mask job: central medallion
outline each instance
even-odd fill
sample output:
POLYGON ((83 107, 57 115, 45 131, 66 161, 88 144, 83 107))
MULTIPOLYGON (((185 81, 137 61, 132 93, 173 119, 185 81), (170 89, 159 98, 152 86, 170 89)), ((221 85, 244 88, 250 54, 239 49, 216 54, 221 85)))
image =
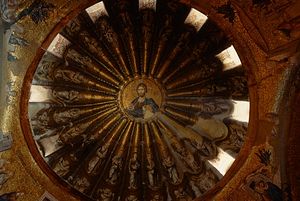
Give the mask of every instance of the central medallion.
POLYGON ((124 113, 130 118, 139 121, 147 121, 153 119, 159 111, 162 105, 163 100, 164 96, 163 90, 161 86, 157 81, 152 78, 146 78, 138 77, 126 83, 120 92, 120 101, 121 107, 124 113))

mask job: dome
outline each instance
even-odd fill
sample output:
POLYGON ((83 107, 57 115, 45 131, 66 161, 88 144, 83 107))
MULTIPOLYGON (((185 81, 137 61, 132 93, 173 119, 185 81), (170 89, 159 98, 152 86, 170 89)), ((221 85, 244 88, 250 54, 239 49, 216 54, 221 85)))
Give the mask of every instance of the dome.
POLYGON ((215 186, 224 175, 243 145, 247 130, 247 120, 236 118, 237 111, 244 109, 236 103, 248 101, 248 89, 243 67, 229 39, 223 31, 205 15, 195 9, 174 1, 143 1, 108 1, 97 3, 81 11, 79 15, 69 21, 56 36, 38 62, 33 76, 29 103, 29 113, 32 136, 46 169, 53 178, 67 186, 76 194, 87 200, 191 200, 204 194, 215 186), (220 169, 217 164, 220 160, 229 162, 224 171, 220 169))

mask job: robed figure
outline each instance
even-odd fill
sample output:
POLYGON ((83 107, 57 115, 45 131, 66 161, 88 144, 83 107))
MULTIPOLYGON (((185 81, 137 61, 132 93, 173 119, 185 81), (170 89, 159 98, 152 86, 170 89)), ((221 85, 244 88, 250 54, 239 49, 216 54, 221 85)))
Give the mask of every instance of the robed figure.
POLYGON ((136 90, 138 97, 133 100, 127 110, 128 113, 132 116, 138 118, 143 118, 143 119, 151 117, 155 113, 157 112, 159 108, 155 101, 151 98, 147 98, 146 95, 147 91, 147 87, 144 83, 140 83, 137 87, 136 90))

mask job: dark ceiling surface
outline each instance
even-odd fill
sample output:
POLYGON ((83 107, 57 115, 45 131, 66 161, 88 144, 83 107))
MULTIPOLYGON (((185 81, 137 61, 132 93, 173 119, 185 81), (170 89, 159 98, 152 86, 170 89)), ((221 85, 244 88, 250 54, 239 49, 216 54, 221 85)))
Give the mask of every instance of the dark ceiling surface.
POLYGON ((235 157, 243 144, 248 124, 229 118, 234 108, 234 100, 248 100, 247 82, 242 66, 223 72, 223 63, 215 56, 231 45, 227 37, 209 18, 198 32, 192 25, 184 23, 191 9, 185 5, 174 1, 158 0, 154 8, 144 7, 139 8, 139 1, 104 1, 107 13, 93 21, 85 10, 67 24, 59 34, 69 42, 60 57, 49 52, 45 53, 38 65, 32 84, 44 88, 48 93, 43 101, 29 103, 29 111, 31 118, 32 134, 41 155, 52 171, 60 177, 60 182, 66 183, 87 200, 152 200, 190 200, 201 196, 215 185, 223 176, 207 161, 217 158, 220 148, 235 157))

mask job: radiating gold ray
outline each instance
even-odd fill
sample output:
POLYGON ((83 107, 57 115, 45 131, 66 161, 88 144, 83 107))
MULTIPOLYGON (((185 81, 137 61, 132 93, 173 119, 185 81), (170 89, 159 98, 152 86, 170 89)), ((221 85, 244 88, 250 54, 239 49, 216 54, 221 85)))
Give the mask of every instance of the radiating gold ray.
MULTIPOLYGON (((119 121, 120 119, 118 118, 113 120, 116 120, 114 121, 115 125, 110 125, 113 126, 109 133, 108 134, 107 138, 105 138, 105 144, 107 144, 109 146, 114 146, 113 142, 117 140, 115 139, 118 138, 117 132, 121 130, 125 124, 127 122, 123 120, 119 121)), ((97 133, 102 133, 103 135, 103 132, 99 132, 97 133)), ((109 128, 108 126, 105 130, 109 128)))
MULTIPOLYGON (((174 30, 173 24, 174 16, 170 15, 171 14, 167 14, 163 16, 164 24, 160 30, 159 31, 157 38, 157 45, 154 49, 153 54, 154 57, 152 59, 150 73, 151 76, 154 76, 156 73, 158 66, 161 61, 163 53, 166 47, 168 42, 169 42, 172 35, 172 33, 174 30)), ((172 9, 173 8, 169 9, 172 10, 172 9)))
POLYGON ((223 98, 229 97, 230 92, 226 83, 222 82, 218 79, 218 83, 209 80, 203 82, 205 83, 201 83, 191 84, 185 87, 182 87, 175 90, 171 90, 167 95, 169 97, 182 97, 180 98, 187 97, 212 97, 216 96, 221 97, 225 97, 223 98))
POLYGON ((114 96, 106 94, 101 95, 99 94, 88 92, 79 91, 70 89, 65 89, 65 91, 64 91, 60 89, 53 89, 52 92, 52 97, 54 102, 56 102, 64 104, 85 103, 92 102, 98 102, 111 101, 117 99, 114 96))
POLYGON ((143 54, 143 59, 142 63, 143 61, 142 65, 144 66, 142 66, 143 72, 141 73, 145 74, 147 73, 148 65, 149 65, 148 62, 149 57, 148 59, 149 50, 148 52, 149 46, 148 42, 145 41, 144 44, 144 51, 142 52, 143 54))
POLYGON ((154 21, 154 10, 145 9, 141 11, 140 10, 142 17, 142 31, 143 35, 142 46, 142 54, 141 52, 142 60, 142 74, 147 74, 149 69, 149 64, 151 43, 152 33, 154 21))
POLYGON ((142 163, 141 159, 141 155, 139 151, 139 145, 141 133, 141 128, 140 123, 135 122, 133 127, 134 127, 130 133, 130 143, 126 146, 129 146, 128 151, 127 151, 123 153, 125 162, 124 163, 121 185, 117 185, 119 189, 120 187, 125 190, 123 195, 128 193, 132 191, 136 191, 138 187, 139 189, 140 183, 139 185, 141 175, 139 174, 141 167, 142 163))
MULTIPOLYGON (((143 168, 144 172, 143 178, 147 185, 147 189, 158 190, 158 189, 162 189, 163 186, 162 181, 163 180, 162 175, 162 167, 161 163, 163 158, 161 157, 160 156, 160 152, 156 145, 157 145, 156 140, 158 138, 160 138, 158 133, 158 130, 153 130, 151 125, 149 126, 150 123, 145 123, 143 124, 144 138, 144 144, 145 144, 143 152, 144 160, 144 164, 143 168), (156 138, 154 133, 155 131, 158 135, 156 138)), ((161 140, 159 140, 159 141, 161 145, 163 144, 161 140)))
MULTIPOLYGON (((129 52, 131 63, 132 61, 133 70, 135 74, 138 74, 139 72, 138 63, 136 57, 137 59, 136 51, 137 51, 135 47, 133 36, 131 36, 128 42, 129 42, 129 46, 130 54, 129 52)), ((130 35, 132 35, 131 33, 130 35)))
POLYGON ((81 115, 80 122, 86 121, 90 121, 91 123, 92 124, 96 122, 96 121, 100 119, 117 110, 118 110, 118 108, 116 105, 112 107, 108 107, 101 110, 99 110, 96 112, 90 113, 84 116, 82 116, 81 115))
POLYGON ((165 144, 162 133, 160 132, 159 127, 157 123, 158 122, 153 121, 151 122, 150 123, 150 127, 153 134, 154 134, 155 142, 159 151, 162 161, 166 155, 169 155, 171 157, 167 144, 165 144))
POLYGON ((155 53, 154 51, 154 57, 152 65, 151 63, 151 68, 150 72, 151 76, 154 76, 159 63, 160 55, 161 57, 164 48, 166 44, 166 42, 160 42, 158 45, 158 47, 156 51, 155 53))
POLYGON ((151 148, 151 144, 150 135, 148 123, 144 123, 143 126, 144 135, 145 143, 145 147, 146 153, 152 154, 151 148))
POLYGON ((194 45, 191 49, 190 55, 189 53, 185 53, 179 63, 177 67, 172 67, 172 72, 170 72, 167 76, 166 74, 163 80, 163 82, 164 84, 168 82, 171 78, 176 78, 176 76, 175 75, 181 70, 189 68, 191 66, 195 65, 195 64, 199 66, 203 63, 202 61, 203 51, 204 53, 207 48, 208 44, 207 42, 199 41, 192 45, 194 45))
POLYGON ((180 182, 181 184, 182 179, 177 169, 175 160, 169 149, 167 144, 165 143, 161 133, 159 129, 158 123, 153 121, 153 122, 150 123, 151 129, 155 137, 156 144, 159 151, 160 159, 162 163, 162 165, 165 169, 167 173, 168 177, 168 182, 178 185, 180 182))
POLYGON ((161 175, 160 168, 161 167, 157 166, 156 161, 160 161, 160 158, 157 158, 156 150, 155 149, 153 145, 154 143, 153 144, 154 139, 152 137, 150 133, 151 125, 150 128, 148 123, 144 123, 143 125, 144 137, 144 144, 145 144, 143 152, 144 160, 144 164, 143 169, 144 167, 144 173, 143 178, 144 176, 144 181, 146 181, 148 188, 154 189, 157 188, 161 188, 161 175))
POLYGON ((210 80, 202 80, 201 82, 193 83, 190 84, 183 87, 179 87, 175 89, 169 90, 168 91, 168 96, 171 97, 177 96, 179 97, 194 96, 198 96, 198 97, 210 95, 213 96, 215 92, 219 91, 220 92, 225 90, 227 89, 221 86, 222 85, 217 85, 214 81, 209 79, 210 80))
POLYGON ((115 89, 112 87, 105 86, 102 84, 97 83, 92 81, 88 81, 86 84, 88 85, 95 86, 98 90, 109 93, 115 94, 119 91, 116 89, 115 89))
POLYGON ((166 135, 171 142, 176 141, 177 141, 176 137, 170 129, 162 122, 158 119, 156 122, 157 122, 157 125, 159 129, 165 132, 164 134, 166 134, 166 135))
POLYGON ((131 75, 130 70, 128 69, 130 69, 126 64, 125 60, 124 59, 121 55, 122 55, 121 52, 120 48, 116 47, 115 46, 115 51, 118 58, 121 63, 121 66, 123 66, 122 70, 123 68, 125 72, 127 77, 130 77, 131 75))
POLYGON ((180 51, 181 51, 181 47, 180 49, 177 45, 168 56, 164 63, 163 63, 159 69, 156 77, 160 79, 163 75, 172 62, 180 51))
POLYGON ((119 61, 121 66, 119 67, 120 69, 125 71, 126 77, 130 76, 130 67, 127 66, 125 61, 123 57, 124 57, 124 53, 121 50, 121 45, 119 41, 119 38, 117 34, 113 29, 110 23, 109 22, 107 17, 101 17, 97 20, 96 24, 98 33, 101 34, 102 38, 104 39, 103 41, 105 42, 108 47, 109 51, 113 51, 113 55, 117 57, 118 61, 119 61))
POLYGON ((193 74, 193 72, 190 73, 192 74, 185 75, 183 78, 183 76, 178 79, 175 80, 170 83, 166 84, 166 88, 169 90, 175 89, 181 87, 188 87, 190 84, 195 85, 196 83, 200 83, 204 81, 206 81, 201 79, 200 80, 200 76, 196 75, 198 74, 193 74), (199 79, 196 78, 198 78, 199 76, 199 79))
POLYGON ((182 137, 186 139, 190 139, 192 141, 196 141, 200 144, 202 144, 203 138, 200 134, 196 132, 192 129, 188 127, 184 126, 183 126, 177 122, 173 119, 166 115, 162 113, 158 117, 158 119, 165 124, 168 123, 171 125, 172 125, 174 132, 175 130, 177 135, 178 134, 182 136, 182 137))
MULTIPOLYGON (((119 4, 119 11, 116 15, 119 22, 122 33, 123 34, 119 35, 122 40, 123 43, 125 48, 123 52, 124 58, 127 57, 129 66, 127 66, 128 70, 133 73, 137 75, 139 73, 140 73, 138 61, 138 46, 136 43, 136 37, 137 37, 135 33, 134 24, 131 17, 129 13, 130 8, 130 1, 123 1, 123 2, 119 4)), ((119 47, 122 49, 120 45, 119 47)))
POLYGON ((118 106, 115 105, 115 106, 105 109, 101 111, 97 114, 97 119, 96 117, 95 121, 98 121, 102 119, 107 116, 108 116, 118 110, 119 110, 118 106))
POLYGON ((195 173, 199 173, 200 169, 202 168, 198 162, 197 163, 193 155, 185 146, 181 140, 168 125, 163 122, 157 119, 158 127, 165 132, 162 132, 168 136, 168 141, 170 144, 174 152, 182 159, 184 163, 188 168, 190 172, 195 173))
POLYGON ((30 118, 34 121, 36 121, 37 125, 42 120, 45 115, 46 114, 48 118, 51 117, 50 119, 53 119, 53 123, 52 125, 52 120, 48 121, 48 125, 46 125, 51 127, 51 126, 63 124, 68 123, 76 119, 82 119, 87 117, 85 116, 92 116, 96 114, 96 115, 109 109, 110 108, 116 107, 117 105, 113 103, 102 105, 101 105, 93 107, 74 107, 64 108, 60 107, 52 108, 52 107, 45 109, 40 110, 33 118, 30 118))
POLYGON ((194 59, 195 58, 189 57, 185 57, 185 59, 179 63, 180 64, 176 67, 173 67, 171 72, 163 77, 163 81, 162 81, 165 85, 168 81, 168 80, 172 78, 176 73, 185 68, 188 68, 188 65, 192 65, 191 64, 194 59))
POLYGON ((203 64, 201 67, 195 66, 188 71, 188 74, 187 72, 181 73, 183 74, 179 75, 171 82, 167 84, 166 83, 166 88, 170 90, 170 89, 186 87, 190 87, 192 85, 203 83, 206 81, 207 81, 212 78, 214 74, 218 71, 217 68, 216 68, 212 66, 208 66, 207 64, 203 64))
POLYGON ((119 133, 119 135, 122 135, 122 139, 121 140, 118 144, 117 149, 115 153, 115 155, 119 155, 120 156, 125 155, 122 157, 125 157, 126 153, 125 151, 126 147, 130 145, 131 144, 128 144, 130 136, 134 129, 134 122, 132 121, 128 121, 126 126, 126 129, 122 132, 124 133, 119 133))
POLYGON ((75 108, 79 107, 83 108, 92 107, 96 107, 107 104, 118 104, 117 101, 118 100, 111 100, 107 101, 104 101, 92 103, 80 103, 78 104, 74 103, 66 105, 67 104, 62 104, 58 105, 56 104, 50 103, 51 107, 55 107, 62 108, 60 107, 71 108, 75 108))
POLYGON ((81 85, 82 84, 90 86, 93 86, 98 89, 106 92, 115 93, 117 92, 117 89, 104 83, 99 83, 95 82, 95 78, 91 77, 89 77, 79 71, 76 71, 69 67, 62 66, 58 66, 53 72, 53 77, 54 83, 51 83, 55 85, 57 83, 54 81, 58 81, 59 82, 61 80, 67 83, 70 82, 75 84, 73 85, 79 84, 81 85))
POLYGON ((120 79, 118 80, 124 80, 124 78, 122 74, 115 66, 111 61, 111 58, 108 57, 110 56, 105 54, 106 50, 103 49, 101 45, 97 42, 97 40, 93 38, 86 32, 83 32, 79 34, 80 40, 82 40, 84 42, 85 48, 86 46, 91 54, 92 52, 92 55, 96 55, 96 57, 103 65, 101 66, 105 67, 105 69, 109 71, 115 75, 120 79))
POLYGON ((157 125, 157 126, 161 131, 164 135, 166 135, 167 138, 164 139, 167 140, 170 144, 171 146, 176 143, 176 144, 180 144, 180 146, 183 146, 181 142, 178 140, 180 140, 167 125, 165 125, 162 121, 158 120, 156 121, 157 125))
POLYGON ((192 125, 193 124, 197 121, 196 117, 192 115, 187 113, 188 112, 184 112, 177 110, 176 110, 170 107, 166 107, 165 110, 167 113, 167 114, 171 115, 174 119, 180 119, 187 123, 192 125))
POLYGON ((169 97, 184 97, 197 96, 195 97, 201 96, 201 94, 203 90, 199 89, 199 90, 183 91, 176 92, 176 91, 169 92, 167 95, 169 97))
POLYGON ((73 44, 77 44, 78 43, 85 47, 93 56, 95 55, 97 61, 98 61, 103 64, 102 66, 106 68, 106 70, 110 71, 111 72, 119 78, 119 80, 124 80, 124 78, 120 70, 121 69, 116 68, 111 57, 107 52, 101 41, 98 42, 89 32, 84 29, 88 29, 85 27, 86 23, 81 20, 83 19, 75 18, 69 25, 65 27, 63 34, 64 35, 70 40, 71 40, 73 44))
POLYGON ((100 45, 96 39, 91 36, 88 32, 83 30, 76 36, 79 38, 75 38, 77 40, 74 40, 74 35, 72 38, 71 36, 71 40, 73 43, 74 44, 78 43, 82 43, 82 46, 97 60, 101 65, 103 67, 110 72, 115 75, 120 79, 118 80, 123 80, 124 78, 117 68, 114 67, 114 65, 109 57, 110 56, 106 54, 106 49, 105 51, 101 45, 100 45))
POLYGON ((193 101, 188 102, 185 100, 167 100, 166 103, 168 105, 170 105, 174 107, 182 107, 186 109, 190 109, 200 110, 204 107, 203 106, 201 103, 197 103, 193 101))
POLYGON ((170 37, 173 30, 173 28, 170 24, 171 22, 170 18, 168 18, 165 25, 163 26, 165 26, 161 31, 161 33, 158 40, 159 40, 158 45, 153 52, 154 58, 152 58, 153 62, 151 64, 151 70, 150 72, 151 76, 154 76, 157 70, 159 63, 164 51, 168 41, 169 37, 170 37))
POLYGON ((132 145, 132 152, 134 153, 138 153, 140 142, 141 136, 142 134, 141 125, 140 123, 136 123, 133 134, 134 135, 132 145))
POLYGON ((184 47, 185 47, 187 42, 191 35, 191 32, 185 32, 180 36, 179 41, 176 46, 177 47, 173 48, 171 53, 170 53, 165 61, 162 65, 157 74, 157 78, 161 78, 170 65, 175 59, 182 50, 183 52, 184 47))
MULTIPOLYGON (((68 177, 70 178, 71 177, 72 178, 72 182, 74 181, 76 182, 78 178, 85 178, 92 177, 99 174, 99 169, 103 163, 104 163, 106 158, 108 157, 109 151, 109 150, 111 146, 118 136, 116 135, 110 135, 109 131, 106 133, 108 136, 104 142, 104 143, 98 142, 95 146, 88 154, 81 157, 80 161, 81 162, 77 164, 77 168, 76 169, 72 165, 72 169, 74 169, 72 175, 68 177)), ((102 142, 103 142, 103 138, 102 137, 102 142)), ((75 187, 76 189, 76 185, 74 185, 75 187)))
POLYGON ((124 154, 126 147, 126 143, 128 139, 130 136, 134 123, 125 118, 123 118, 119 124, 111 131, 110 135, 114 140, 110 140, 110 145, 114 144, 114 149, 110 151, 113 152, 113 156, 111 152, 110 154, 112 158, 109 160, 107 160, 105 166, 100 168, 105 168, 101 171, 96 183, 93 188, 92 193, 93 195, 97 188, 98 189, 102 187, 105 183, 111 185, 111 186, 119 184, 121 173, 124 166, 124 154), (105 182, 103 182, 103 179, 105 179, 105 182), (111 163, 111 165, 108 164, 111 163))
MULTIPOLYGON (((127 119, 123 118, 120 122, 119 120, 116 125, 114 125, 112 129, 107 133, 108 137, 105 140, 105 144, 101 147, 105 148, 102 150, 104 155, 103 158, 103 159, 109 157, 109 156, 113 150, 112 147, 115 147, 115 143, 119 140, 117 139, 120 138, 120 133, 122 133, 122 131, 128 124, 128 123, 127 119)), ((102 185, 100 183, 104 173, 108 170, 106 169, 111 167, 107 165, 109 161, 106 159, 105 161, 101 160, 102 161, 98 161, 97 165, 94 167, 92 171, 89 171, 93 174, 92 175, 96 176, 97 174, 97 180, 93 183, 93 187, 91 190, 91 194, 93 194, 98 186, 98 185, 102 185)))
POLYGON ((78 136, 82 136, 85 140, 89 134, 86 131, 86 129, 92 125, 103 116, 107 116, 107 114, 111 113, 116 110, 117 110, 117 106, 113 108, 109 109, 101 114, 102 113, 98 113, 99 117, 98 115, 97 118, 93 118, 94 115, 91 116, 87 118, 82 122, 76 122, 78 123, 74 126, 66 129, 62 129, 60 136, 60 139, 65 143, 74 143, 73 140, 75 138, 78 136))
MULTIPOLYGON (((103 133, 102 142, 103 143, 99 142, 97 143, 96 148, 95 148, 89 152, 89 153, 83 160, 79 165, 77 169, 73 172, 72 177, 75 178, 76 176, 85 175, 85 171, 84 173, 82 170, 80 175, 80 170, 85 167, 87 170, 86 174, 91 175, 89 174, 93 173, 93 175, 97 174, 97 168, 102 164, 108 153, 108 148, 109 150, 110 145, 112 145, 114 140, 117 136, 109 135, 109 131, 108 133, 104 133, 109 136, 105 136, 103 133)), ((100 121, 100 125, 104 123, 104 121, 100 121)), ((99 121, 100 119, 98 118, 94 121, 99 121)), ((90 137, 89 139, 94 140, 92 139, 95 139, 90 137)), ((95 130, 94 133, 99 131, 95 130)), ((116 123, 114 126, 117 125, 116 123)), ((90 136, 93 135, 92 133, 90 136)))
POLYGON ((118 138, 122 132, 121 132, 125 127, 128 123, 128 120, 125 118, 123 118, 116 127, 114 127, 110 134, 111 138, 110 136, 110 139, 107 140, 107 144, 108 142, 111 146, 114 141, 114 139, 118 138))
POLYGON ((98 75, 99 78, 102 79, 101 78, 112 84, 116 86, 119 86, 120 82, 113 76, 107 71, 102 68, 89 57, 85 55, 81 55, 79 52, 72 48, 68 48, 66 51, 65 55, 65 59, 70 63, 74 63, 79 67, 93 74, 98 75))
POLYGON ((99 137, 100 136, 109 128, 116 124, 120 119, 122 117, 121 113, 118 112, 117 114, 109 116, 109 118, 98 123, 102 126, 99 126, 97 130, 93 133, 96 133, 89 138, 93 139, 98 139, 99 137))
POLYGON ((186 84, 182 86, 179 86, 173 89, 171 89, 167 88, 168 91, 182 91, 186 90, 184 91, 196 90, 200 88, 205 88, 215 85, 213 86, 217 86, 216 82, 217 81, 212 79, 214 78, 207 78, 199 80, 198 81, 194 83, 195 82, 191 82, 186 84), (215 83, 212 83, 213 82, 215 83))
POLYGON ((164 143, 161 137, 162 135, 159 130, 156 123, 152 121, 151 123, 150 121, 150 126, 151 130, 154 135, 155 141, 158 146, 159 150, 162 152, 168 151, 167 150, 167 148, 164 143))
MULTIPOLYGON (((110 104, 101 105, 96 107, 90 108, 75 107, 66 109, 58 108, 54 108, 53 117, 54 121, 57 123, 66 123, 66 121, 69 121, 73 119, 77 119, 79 117, 81 118, 85 116, 90 114, 93 115, 98 114, 98 112, 102 112, 110 108, 116 107, 116 104, 112 103, 108 103, 110 104)), ((50 108, 51 110, 53 109, 51 108, 50 108)))
POLYGON ((129 70, 128 72, 127 66, 122 56, 121 45, 119 41, 118 35, 114 30, 107 17, 106 16, 102 16, 104 17, 99 18, 96 23, 98 28, 98 31, 101 36, 102 42, 108 47, 109 51, 112 51, 113 57, 112 55, 110 59, 117 57, 120 66, 118 67, 125 77, 130 75, 129 70))

